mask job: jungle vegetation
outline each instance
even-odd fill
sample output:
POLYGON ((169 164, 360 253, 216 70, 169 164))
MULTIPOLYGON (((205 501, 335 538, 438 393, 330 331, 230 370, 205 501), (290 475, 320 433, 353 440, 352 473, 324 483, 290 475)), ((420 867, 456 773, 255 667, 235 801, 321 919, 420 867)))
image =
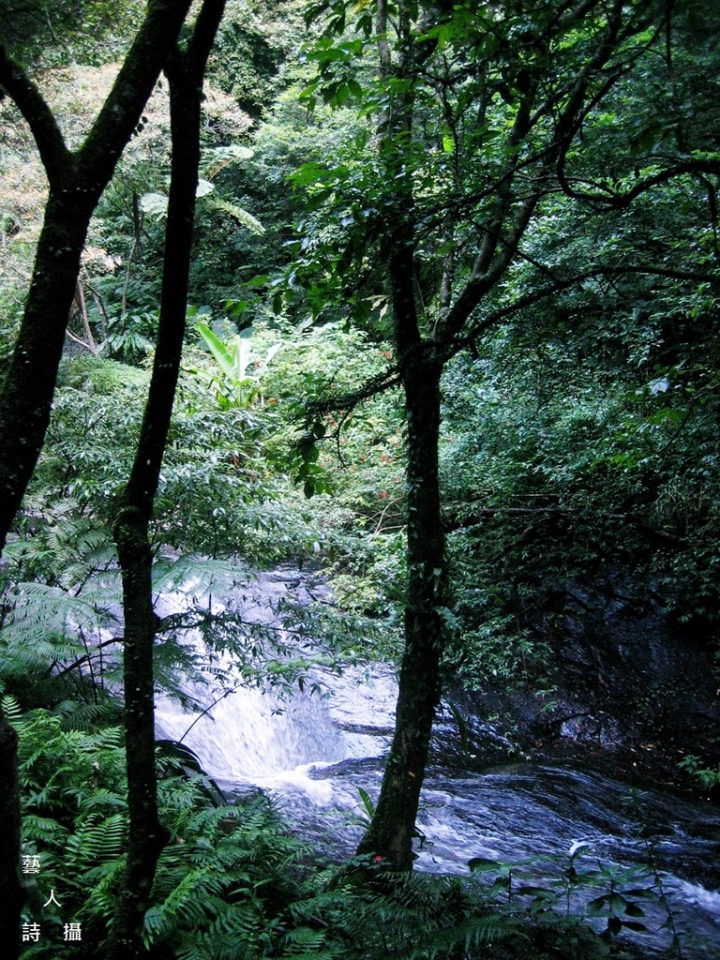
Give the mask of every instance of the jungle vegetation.
MULTIPOLYGON (((51 875, 70 854, 85 957, 470 956, 602 956, 615 947, 577 924, 498 913, 465 885, 412 877, 412 840, 434 715, 444 684, 526 686, 552 698, 552 658, 544 625, 603 578, 629 583, 636 603, 652 601, 707 650, 716 649, 718 608, 718 327, 719 12, 696 0, 510 0, 499 3, 118 0, 61 0, 50 12, 40 0, 9 0, 0 10, 0 366, 0 541, 3 545, 0 656, 3 714, 0 732, 2 937, 26 958, 66 956, 58 947, 20 945, 19 925, 46 909, 17 870, 21 855, 39 856, 51 875), (328 878, 285 833, 270 803, 214 807, 201 773, 188 779, 176 754, 155 751, 152 699, 159 688, 178 695, 197 667, 177 637, 189 624, 203 629, 208 652, 231 651, 252 684, 304 682, 308 665, 301 656, 277 657, 276 638, 212 615, 202 598, 230 587, 239 570, 290 561, 317 564, 328 576, 338 606, 332 611, 304 611, 311 629, 335 659, 392 659, 401 665, 396 730, 380 795, 351 871, 328 878), (188 613, 161 619, 152 604, 160 589, 188 590, 188 613), (428 933, 422 945, 411 938, 419 922, 428 933)), ((704 755, 688 758, 710 787, 716 780, 717 744, 709 730, 704 755)))

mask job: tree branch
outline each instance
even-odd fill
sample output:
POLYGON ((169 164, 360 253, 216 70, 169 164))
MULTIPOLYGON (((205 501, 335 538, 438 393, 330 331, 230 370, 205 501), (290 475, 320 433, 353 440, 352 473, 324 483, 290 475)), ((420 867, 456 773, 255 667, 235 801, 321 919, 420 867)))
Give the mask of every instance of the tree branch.
POLYGON ((696 158, 683 161, 647 177, 637 183, 632 189, 625 191, 611 191, 605 187, 603 192, 593 193, 574 189, 571 185, 571 180, 566 177, 563 169, 558 168, 558 179, 564 193, 571 198, 596 205, 616 209, 625 209, 637 198, 651 189, 681 175, 706 174, 720 175, 720 153, 716 157, 696 158))
POLYGON ((399 385, 402 381, 401 375, 397 367, 392 367, 368 380, 364 385, 353 391, 323 399, 309 402, 306 406, 308 418, 320 416, 340 410, 348 412, 363 402, 399 385))
POLYGON ((61 131, 50 108, 37 87, 28 77, 21 66, 8 57, 4 47, 0 46, 0 85, 12 99, 28 124, 37 147, 50 184, 55 184, 60 174, 65 171, 70 164, 72 155, 67 148, 61 131))
POLYGON ((512 303, 495 311, 474 325, 465 336, 441 343, 436 343, 434 347, 446 350, 447 360, 462 350, 474 345, 477 338, 498 322, 586 280, 594 279, 601 276, 616 277, 628 274, 655 276, 701 283, 709 283, 720 287, 720 275, 694 272, 648 265, 639 264, 628 266, 601 266, 566 279, 558 279, 550 285, 528 294, 512 303))
MULTIPOLYGON (((594 54, 576 76, 568 101, 557 123, 554 139, 544 153, 540 173, 535 179, 537 186, 524 201, 514 218, 508 239, 503 242, 502 233, 516 199, 513 195, 512 186, 518 164, 517 149, 527 137, 533 123, 550 105, 546 103, 541 112, 530 113, 530 107, 535 91, 535 87, 528 91, 519 108, 508 142, 515 152, 499 188, 495 216, 484 238, 469 281, 437 327, 441 339, 449 339, 457 336, 485 295, 495 286, 507 269, 545 191, 544 184, 551 169, 568 149, 578 129, 578 118, 583 115, 589 86, 593 78, 606 64, 616 48, 622 25, 623 0, 615 0, 602 39, 594 54)), ((616 80, 614 73, 602 87, 603 95, 616 80)))
POLYGON ((111 176, 124 146, 130 138, 138 122, 141 110, 151 94, 156 82, 160 65, 166 61, 191 4, 191 0, 149 0, 147 13, 110 92, 77 156, 84 174, 104 183, 111 176))

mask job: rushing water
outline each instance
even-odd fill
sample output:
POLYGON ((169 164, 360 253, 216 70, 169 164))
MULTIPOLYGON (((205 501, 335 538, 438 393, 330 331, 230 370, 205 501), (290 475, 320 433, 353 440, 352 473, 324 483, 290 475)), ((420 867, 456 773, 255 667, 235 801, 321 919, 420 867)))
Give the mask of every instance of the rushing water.
MULTIPOLYGON (((514 865, 516 891, 523 883, 548 887, 561 879, 571 849, 577 850, 573 865, 581 876, 615 864, 636 872, 622 881, 619 889, 662 888, 679 931, 685 960, 720 958, 720 821, 714 809, 651 789, 634 796, 627 784, 587 767, 524 761, 488 769, 474 768, 474 758, 456 747, 451 714, 440 716, 431 765, 424 784, 418 821, 417 866, 421 870, 469 875, 468 861, 478 858, 514 865)), ((167 699, 157 705, 158 736, 183 740, 199 757, 205 769, 228 793, 252 785, 268 791, 280 802, 297 831, 326 856, 350 855, 363 829, 356 822, 362 814, 358 787, 377 797, 382 775, 382 760, 392 732, 396 685, 392 669, 379 665, 369 669, 348 668, 341 677, 328 671, 317 675, 325 695, 299 693, 289 701, 252 689, 240 689, 220 701, 185 734, 196 717, 167 699)), ((280 571, 257 580, 253 617, 264 619, 270 601, 282 595, 291 579, 298 590, 307 588, 297 571, 280 571)), ((671 942, 665 907, 642 898, 648 932, 638 935, 639 944, 660 951, 671 942)), ((596 879, 583 902, 607 892, 608 887, 596 879)), ((583 898, 576 890, 570 896, 572 909, 582 909, 583 898)))

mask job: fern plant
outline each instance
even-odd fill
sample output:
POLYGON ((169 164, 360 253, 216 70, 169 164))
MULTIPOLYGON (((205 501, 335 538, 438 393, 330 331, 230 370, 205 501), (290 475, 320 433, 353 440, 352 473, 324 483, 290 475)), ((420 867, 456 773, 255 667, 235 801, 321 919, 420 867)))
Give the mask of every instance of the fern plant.
MULTIPOLYGON (((352 862, 338 873, 313 860, 312 851, 289 835, 274 805, 261 794, 236 805, 227 805, 207 789, 207 778, 171 748, 158 754, 158 794, 161 820, 171 833, 160 859, 143 933, 147 949, 184 960, 456 960, 597 960, 613 949, 579 922, 546 908, 529 910, 520 903, 533 895, 519 888, 511 903, 497 901, 498 890, 481 882, 479 873, 466 877, 390 874, 375 860, 352 862)), ((23 814, 23 855, 37 857, 41 872, 27 876, 24 922, 42 924, 42 941, 29 945, 22 960, 70 960, 76 947, 62 941, 62 924, 71 920, 82 923, 85 956, 100 956, 114 913, 116 894, 122 875, 127 828, 122 733, 116 725, 92 732, 64 727, 63 716, 44 709, 24 713, 17 701, 6 695, 1 707, 19 734, 23 814), (47 900, 52 889, 61 908, 47 900)))
POLYGON ((178 812, 172 825, 173 839, 161 855, 154 891, 157 902, 146 914, 145 939, 148 946, 161 944, 170 948, 176 956, 191 960, 222 960, 237 957, 260 958, 271 955, 273 941, 277 939, 278 912, 293 897, 294 888, 287 878, 288 869, 297 861, 301 849, 298 843, 287 836, 275 809, 267 799, 261 796, 239 807, 207 808, 186 808, 178 812))
MULTIPOLYGON (((64 960, 74 955, 72 946, 62 942, 62 924, 70 919, 82 923, 84 945, 89 955, 99 955, 114 914, 116 893, 121 880, 127 832, 123 736, 118 726, 92 732, 63 727, 63 717, 46 710, 23 712, 17 700, 6 695, 2 702, 3 712, 18 732, 23 815, 22 854, 39 862, 39 873, 26 875, 26 902, 23 922, 41 924, 43 940, 27 947, 26 960, 64 960), (52 889, 60 907, 47 900, 52 889)), ((152 904, 146 915, 145 936, 147 944, 173 950, 178 958, 269 957, 281 935, 279 918, 296 891, 287 873, 302 852, 299 843, 288 836, 273 805, 260 795, 240 807, 216 806, 205 785, 207 779, 201 774, 187 776, 185 759, 166 750, 158 756, 160 817, 172 834, 158 866, 152 904)))

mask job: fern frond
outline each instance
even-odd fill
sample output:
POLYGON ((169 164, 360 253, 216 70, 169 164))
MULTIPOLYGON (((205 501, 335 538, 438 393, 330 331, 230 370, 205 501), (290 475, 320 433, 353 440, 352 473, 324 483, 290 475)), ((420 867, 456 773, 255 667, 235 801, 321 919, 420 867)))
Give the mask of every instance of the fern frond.
POLYGON ((24 841, 41 841, 49 845, 64 844, 69 831, 55 820, 48 817, 43 817, 27 813, 23 816, 22 827, 24 841))
POLYGON ((122 814, 118 813, 93 823, 92 818, 85 819, 77 831, 68 838, 66 847, 69 865, 81 870, 92 864, 115 861, 122 854, 126 832, 126 817, 122 814))
POLYGON ((438 930, 430 931, 425 928, 422 946, 415 947, 407 956, 407 960, 411 960, 451 956, 455 954, 459 947, 467 956, 474 949, 509 937, 529 939, 522 931, 520 923, 516 917, 499 914, 489 916, 469 918, 458 924, 438 930))
POLYGON ((87 797, 82 799, 80 803, 80 810, 83 815, 87 812, 91 813, 97 810, 119 809, 126 810, 127 803, 124 797, 119 796, 116 792, 105 789, 96 789, 87 797))
POLYGON ((250 148, 238 145, 224 145, 204 150, 202 159, 204 172, 209 179, 213 179, 220 171, 229 165, 241 162, 249 159, 253 156, 253 152, 250 148))
POLYGON ((2 657, 2 672, 8 675, 23 674, 30 670, 42 670, 69 659, 74 660, 86 653, 83 637, 99 637, 101 631, 115 624, 116 616, 107 608, 71 594, 63 588, 40 583, 22 583, 16 584, 12 598, 13 606, 3 628, 2 657))
POLYGON ((102 917, 106 925, 111 923, 116 911, 118 882, 125 868, 125 857, 123 856, 114 861, 109 861, 87 871, 83 878, 91 891, 82 911, 82 916, 89 918, 102 917))
POLYGON ((224 596, 240 583, 247 580, 250 574, 235 562, 217 560, 189 555, 185 555, 175 560, 160 558, 153 564, 153 588, 156 593, 180 592, 191 598, 203 600, 210 594, 224 596))
POLYGON ((176 960, 242 960, 246 958, 256 960, 271 955, 268 949, 271 944, 271 927, 258 904, 245 903, 237 905, 223 904, 216 918, 202 930, 185 930, 180 943, 176 948, 176 960))
POLYGON ((55 709, 61 718, 61 729, 68 731, 84 731, 89 733, 97 729, 98 725, 110 722, 118 723, 120 710, 116 702, 108 700, 106 702, 94 703, 79 703, 75 701, 63 701, 55 709))
POLYGON ((153 908, 145 917, 144 934, 150 944, 176 926, 200 928, 211 917, 215 915, 216 897, 223 892, 224 878, 213 871, 211 865, 197 870, 189 870, 162 903, 153 908))
POLYGON ((2 697, 1 705, 2 713, 11 725, 16 726, 22 722, 22 710, 18 701, 12 695, 8 694, 2 697))
POLYGON ((280 960, 308 960, 322 955, 322 949, 325 945, 325 933, 305 926, 301 926, 287 932, 282 940, 284 949, 280 960))
POLYGON ((259 235, 264 234, 265 229, 257 219, 244 209, 230 202, 216 197, 212 197, 207 200, 207 204, 213 209, 221 210, 233 216, 240 224, 253 233, 259 235))

